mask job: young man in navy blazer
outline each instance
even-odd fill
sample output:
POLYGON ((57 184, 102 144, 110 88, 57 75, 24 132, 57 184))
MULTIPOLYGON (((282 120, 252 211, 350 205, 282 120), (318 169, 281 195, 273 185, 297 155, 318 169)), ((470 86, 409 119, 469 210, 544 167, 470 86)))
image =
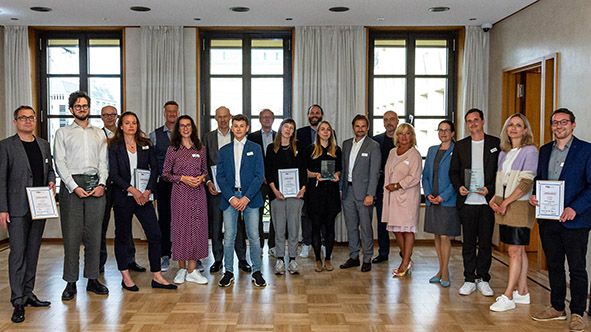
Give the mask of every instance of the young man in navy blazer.
MULTIPOLYGON (((591 228, 591 144, 577 138, 572 134, 576 126, 574 113, 565 108, 561 108, 553 112, 551 119, 551 127, 555 140, 544 145, 540 149, 536 180, 555 180, 564 181, 564 210, 558 220, 538 219, 540 235, 543 249, 547 259, 549 280, 551 289, 551 306, 540 312, 534 314, 530 317, 537 321, 566 320, 565 303, 566 291, 565 256, 568 262, 570 281, 570 307, 571 319, 569 327, 571 331, 584 331, 586 323, 583 318, 588 292, 588 277, 586 269, 586 257, 589 232, 591 228)), ((538 200, 535 194, 530 198, 531 205, 538 205, 538 200)))
POLYGON ((219 208, 223 211, 224 233, 224 262, 225 272, 218 284, 221 288, 231 286, 234 280, 233 268, 234 256, 233 251, 237 228, 238 216, 242 213, 250 246, 250 253, 252 265, 252 281, 256 287, 265 287, 266 283, 260 271, 261 267, 261 250, 259 240, 258 224, 259 220, 259 208, 264 205, 260 190, 264 177, 264 167, 263 154, 259 145, 246 139, 246 135, 249 129, 248 118, 241 114, 233 116, 231 128, 234 137, 233 141, 220 149, 216 177, 221 191, 222 197, 219 208))

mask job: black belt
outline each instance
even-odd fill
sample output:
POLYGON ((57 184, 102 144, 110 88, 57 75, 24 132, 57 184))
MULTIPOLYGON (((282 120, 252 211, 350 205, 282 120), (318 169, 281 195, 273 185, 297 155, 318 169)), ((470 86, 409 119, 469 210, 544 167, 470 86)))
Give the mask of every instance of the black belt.
POLYGON ((352 182, 348 182, 348 185, 351 186, 354 184, 352 182))
POLYGON ((241 191, 241 188, 239 187, 234 187, 234 191, 241 191))

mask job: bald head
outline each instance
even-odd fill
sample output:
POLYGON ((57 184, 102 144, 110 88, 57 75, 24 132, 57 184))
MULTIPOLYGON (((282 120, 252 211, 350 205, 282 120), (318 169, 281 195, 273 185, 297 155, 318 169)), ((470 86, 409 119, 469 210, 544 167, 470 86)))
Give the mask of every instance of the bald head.
POLYGON ((384 113, 383 119, 384 123, 384 126, 386 130, 386 135, 389 137, 393 137, 397 127, 399 123, 399 121, 397 113, 393 111, 388 111, 384 113))

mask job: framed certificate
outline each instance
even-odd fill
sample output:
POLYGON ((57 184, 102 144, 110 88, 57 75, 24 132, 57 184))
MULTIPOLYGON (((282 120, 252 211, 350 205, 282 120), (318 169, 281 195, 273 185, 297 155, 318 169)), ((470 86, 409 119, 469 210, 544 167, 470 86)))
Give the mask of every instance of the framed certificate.
POLYGON ((300 188, 299 179, 299 170, 296 168, 289 169, 278 169, 279 186, 279 190, 285 198, 296 197, 298 193, 300 188))
POLYGON ((211 175, 215 188, 217 192, 221 192, 221 190, 218 184, 216 174, 217 176, 217 165, 213 165, 212 167, 211 165, 211 175))
POLYGON ((37 220, 51 218, 55 218, 59 217, 58 211, 56 203, 55 197, 51 188, 47 187, 27 187, 26 189, 29 206, 31 214, 33 220, 37 220))
POLYGON ((564 181, 553 181, 545 180, 536 182, 536 196, 538 201, 538 205, 535 210, 535 217, 539 219, 544 219, 559 220, 564 210, 564 193, 565 185, 564 181))
MULTIPOLYGON (((135 183, 134 187, 143 193, 146 189, 149 182, 151 171, 149 170, 139 169, 135 169, 135 183)), ((150 194, 150 200, 154 200, 153 195, 154 194, 150 194)))

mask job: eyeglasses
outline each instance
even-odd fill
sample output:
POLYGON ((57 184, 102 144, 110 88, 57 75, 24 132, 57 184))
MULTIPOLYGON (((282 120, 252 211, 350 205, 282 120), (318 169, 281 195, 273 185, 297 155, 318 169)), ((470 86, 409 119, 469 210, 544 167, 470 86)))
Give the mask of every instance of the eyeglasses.
POLYGON ((81 110, 88 110, 90 109, 90 105, 86 104, 84 105, 75 105, 74 104, 73 109, 78 111, 81 110))
POLYGON ((446 133, 451 132, 451 129, 437 129, 436 131, 440 132, 441 133, 446 133))
POLYGON ((119 115, 116 113, 104 113, 106 114, 102 114, 101 116, 107 118, 111 118, 116 117, 119 115))
POLYGON ((559 125, 564 126, 565 126, 572 121, 568 119, 564 119, 562 120, 552 121, 551 124, 554 127, 559 125))
POLYGON ((34 116, 20 116, 16 119, 22 122, 34 122, 36 119, 36 117, 34 116))
POLYGON ((192 128, 192 125, 190 124, 180 124, 179 127, 183 129, 188 129, 192 128))

